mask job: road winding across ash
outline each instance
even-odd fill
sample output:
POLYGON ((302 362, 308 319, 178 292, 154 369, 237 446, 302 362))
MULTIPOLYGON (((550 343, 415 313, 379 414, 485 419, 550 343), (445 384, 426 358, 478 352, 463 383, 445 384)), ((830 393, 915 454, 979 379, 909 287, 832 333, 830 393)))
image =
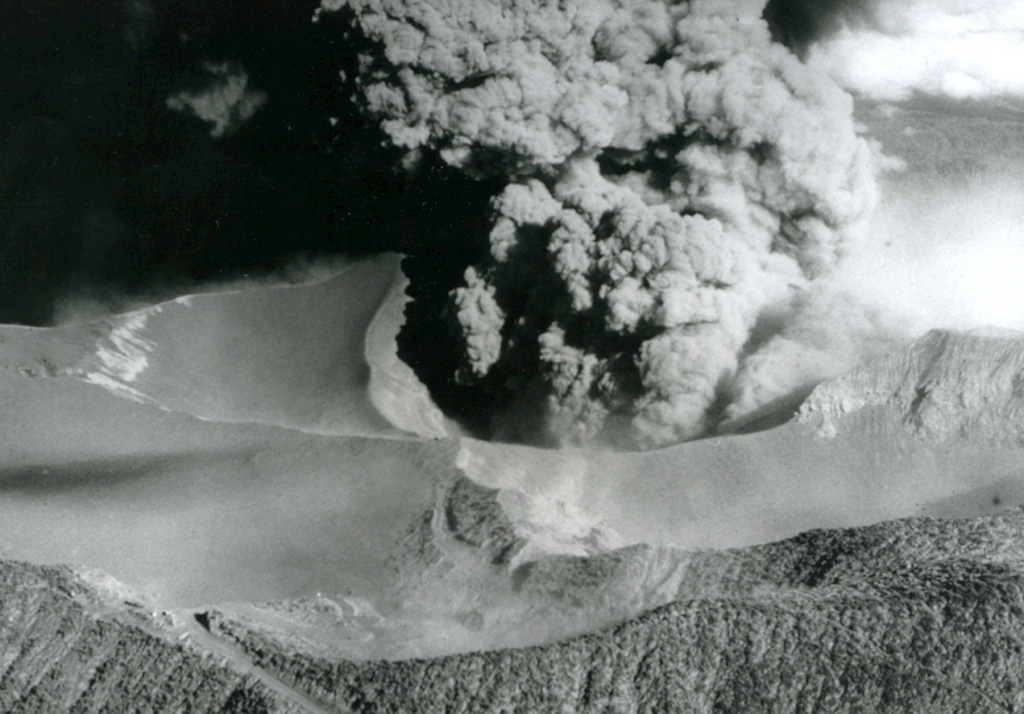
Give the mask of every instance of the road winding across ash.
POLYGON ((186 610, 179 610, 174 612, 177 628, 193 646, 212 653, 228 661, 237 671, 257 679, 272 691, 304 712, 311 714, 352 714, 350 709, 340 709, 329 707, 311 697, 283 679, 257 665, 242 649, 231 644, 218 637, 202 624, 198 616, 201 612, 186 610))

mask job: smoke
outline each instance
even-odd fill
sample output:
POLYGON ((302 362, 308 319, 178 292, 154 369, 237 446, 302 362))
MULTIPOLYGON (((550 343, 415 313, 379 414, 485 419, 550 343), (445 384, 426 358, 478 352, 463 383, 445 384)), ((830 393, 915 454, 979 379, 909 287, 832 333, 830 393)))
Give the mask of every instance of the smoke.
POLYGON ((489 256, 466 272, 464 285, 453 293, 452 318, 466 348, 459 377, 512 404, 497 426, 500 437, 557 442, 620 438, 645 447, 698 436, 714 426, 732 392, 751 402, 751 390, 731 382, 758 358, 747 346, 760 314, 784 305, 802 314, 798 296, 830 271, 855 242, 875 202, 875 150, 855 133, 851 98, 771 39, 759 3, 624 1, 545 3, 530 0, 384 3, 378 0, 323 0, 322 10, 341 10, 354 28, 383 49, 361 57, 357 99, 411 162, 428 152, 475 177, 502 178, 509 184, 494 200, 489 256))
POLYGON ((205 62, 202 67, 209 76, 206 84, 197 91, 182 90, 167 98, 166 105, 171 110, 190 114, 212 125, 210 132, 211 138, 222 138, 235 132, 267 102, 267 93, 251 89, 249 85, 249 76, 238 63, 228 61, 219 63, 205 62))
POLYGON ((873 10, 880 0, 832 0, 828 2, 817 0, 769 0, 765 8, 764 15, 775 38, 803 57, 813 44, 833 36, 845 28, 861 28, 870 22, 873 10))
POLYGON ((126 21, 123 30, 124 40, 136 51, 144 48, 151 37, 157 21, 158 13, 156 8, 151 0, 123 0, 123 8, 126 21))
POLYGON ((773 0, 767 13, 777 34, 806 55, 809 65, 826 72, 846 88, 877 99, 900 100, 918 92, 961 99, 1016 94, 1024 92, 1024 78, 1019 69, 1024 63, 1024 5, 1014 0, 847 0, 836 3, 813 3, 809 0, 773 0))
POLYGON ((827 285, 798 295, 791 304, 782 306, 776 311, 765 311, 755 329, 752 341, 755 345, 730 384, 722 428, 732 430, 757 417, 764 416, 781 407, 792 407, 822 381, 844 373, 894 348, 904 336, 906 327, 893 318, 888 305, 866 306, 862 296, 827 285))

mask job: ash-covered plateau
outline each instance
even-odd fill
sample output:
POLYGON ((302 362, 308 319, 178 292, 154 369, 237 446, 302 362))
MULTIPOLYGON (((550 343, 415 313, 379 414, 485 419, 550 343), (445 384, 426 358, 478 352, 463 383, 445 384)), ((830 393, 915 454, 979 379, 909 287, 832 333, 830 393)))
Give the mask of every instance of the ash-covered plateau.
POLYGON ((0 7, 0 712, 71 712, 1008 712, 1024 710, 1024 95, 1024 15, 1015 1, 791 0, 138 0, 0 7))

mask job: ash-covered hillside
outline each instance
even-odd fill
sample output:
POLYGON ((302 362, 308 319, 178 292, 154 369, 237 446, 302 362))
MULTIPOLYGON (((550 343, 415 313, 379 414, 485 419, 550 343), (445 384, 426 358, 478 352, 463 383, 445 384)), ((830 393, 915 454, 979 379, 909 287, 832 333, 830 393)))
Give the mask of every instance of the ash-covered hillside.
MULTIPOLYGON (((0 637, 4 709, 13 712, 73 711, 376 712, 703 712, 878 711, 1005 712, 1024 705, 1024 512, 1018 509, 995 516, 966 520, 912 519, 853 530, 816 531, 776 544, 745 549, 687 554, 685 571, 672 603, 609 629, 549 645, 424 659, 357 661, 331 656, 301 637, 217 611, 150 613, 124 592, 66 570, 3 562, 0 637)), ((318 608, 340 622, 358 616, 323 599, 318 608)), ((633 550, 621 558, 640 561, 652 557, 651 550, 633 550)))
POLYGON ((387 424, 390 406, 424 398, 413 379, 388 361, 397 327, 394 261, 375 261, 374 281, 347 283, 342 275, 313 284, 196 296, 98 323, 48 329, 9 328, 4 331, 2 393, 25 409, 5 416, 7 434, 23 434, 0 483, 6 498, 0 541, 6 556, 102 564, 150 593, 143 597, 67 570, 8 565, 11 617, 1 626, 10 711, 148 711, 150 698, 197 711, 588 711, 958 710, 987 711, 1015 705, 1020 652, 1022 511, 964 520, 910 520, 867 527, 882 519, 924 512, 963 517, 1021 503, 1019 443, 992 444, 987 426, 1014 405, 1021 339, 1003 333, 936 333, 817 390, 802 409, 813 416, 850 394, 879 394, 872 419, 843 421, 831 439, 804 418, 775 428, 641 453, 556 451, 394 431, 359 435, 370 414, 387 424), (264 389, 262 370, 288 351, 288 335, 324 332, 289 318, 299 306, 340 299, 358 306, 350 321, 366 334, 337 331, 306 343, 295 364, 330 374, 340 354, 361 354, 366 370, 340 386, 353 413, 325 432, 301 405, 320 404, 295 379, 264 389), (921 383, 928 383, 961 420, 955 439, 923 438, 901 419, 921 383), (216 348, 172 339, 183 330, 244 345, 251 361, 230 380, 214 379, 232 367, 216 348), (210 329, 230 315, 252 323, 268 347, 210 329), (186 398, 172 386, 202 378, 222 399, 186 398), (86 424, 53 421, 58 406, 76 404, 91 415, 86 424), (832 522, 865 527, 791 535, 832 522), (781 539, 790 540, 736 549, 694 549, 781 539), (372 397, 381 384, 401 387, 388 398, 372 397), (131 541, 116 523, 130 518, 131 541))
POLYGON ((954 439, 989 443, 994 446, 1020 446, 1024 439, 1020 418, 1024 412, 1024 341, 1021 333, 1004 330, 979 330, 972 332, 933 331, 907 347, 893 352, 843 376, 820 385, 800 407, 800 420, 818 427, 823 434, 834 436, 845 428, 855 429, 851 422, 873 415, 891 419, 924 441, 943 442, 954 439))
POLYGON ((259 662, 323 699, 362 712, 564 712, 792 712, 919 711, 974 712, 1016 711, 1024 702, 1024 574, 1020 552, 1024 530, 1024 513, 1018 510, 996 517, 965 521, 910 520, 851 531, 818 531, 771 546, 701 555, 690 565, 675 602, 612 629, 554 645, 426 660, 358 663, 280 653, 272 638, 213 616, 216 630, 244 647, 259 662))
POLYGON ((189 711, 247 713, 277 711, 291 714, 310 710, 280 695, 251 674, 192 645, 183 632, 175 631, 171 617, 152 613, 127 590, 95 574, 81 574, 68 567, 42 567, 11 561, 0 562, 0 709, 11 714, 40 714, 44 712, 130 712, 189 711))

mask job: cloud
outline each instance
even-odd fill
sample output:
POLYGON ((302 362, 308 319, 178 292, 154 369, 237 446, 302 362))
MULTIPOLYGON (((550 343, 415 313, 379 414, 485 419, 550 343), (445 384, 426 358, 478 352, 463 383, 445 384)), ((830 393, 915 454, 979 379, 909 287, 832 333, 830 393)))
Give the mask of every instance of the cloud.
POLYGON ((697 436, 713 428, 730 384, 748 354, 746 346, 760 313, 805 291, 849 252, 875 203, 875 150, 855 132, 850 97, 771 39, 760 3, 709 0, 667 5, 659 0, 548 2, 529 0, 394 3, 375 0, 324 1, 324 10, 343 10, 354 29, 384 48, 362 57, 358 99, 395 145, 415 156, 428 151, 471 176, 503 180, 507 186, 493 200, 488 257, 466 271, 465 283, 453 294, 452 319, 466 349, 460 379, 511 405, 494 427, 505 438, 562 443, 609 439, 652 447, 697 436))
POLYGON ((811 44, 833 35, 848 25, 861 26, 870 20, 872 9, 879 0, 832 0, 825 2, 818 0, 769 0, 764 11, 764 17, 768 22, 774 37, 803 57, 811 44))
POLYGON ((196 91, 183 90, 167 98, 166 106, 172 110, 189 114, 213 125, 209 134, 214 138, 221 138, 232 134, 254 115, 267 101, 266 93, 248 87, 249 78, 243 68, 233 61, 220 63, 206 62, 203 66, 204 70, 212 76, 202 88, 196 91))
POLYGON ((848 3, 819 28, 823 35, 807 50, 807 63, 827 73, 845 88, 882 100, 902 100, 916 92, 962 99, 976 99, 1004 95, 1024 95, 1024 6, 1015 0, 911 0, 907 2, 891 0, 856 4, 848 3))
POLYGON ((777 401, 803 397, 815 386, 824 380, 840 375, 893 348, 905 333, 884 307, 869 308, 861 298, 848 292, 838 291, 829 282, 800 295, 791 302, 765 312, 754 333, 758 344, 745 359, 730 384, 728 405, 724 412, 727 426, 735 426, 774 406, 777 401))

